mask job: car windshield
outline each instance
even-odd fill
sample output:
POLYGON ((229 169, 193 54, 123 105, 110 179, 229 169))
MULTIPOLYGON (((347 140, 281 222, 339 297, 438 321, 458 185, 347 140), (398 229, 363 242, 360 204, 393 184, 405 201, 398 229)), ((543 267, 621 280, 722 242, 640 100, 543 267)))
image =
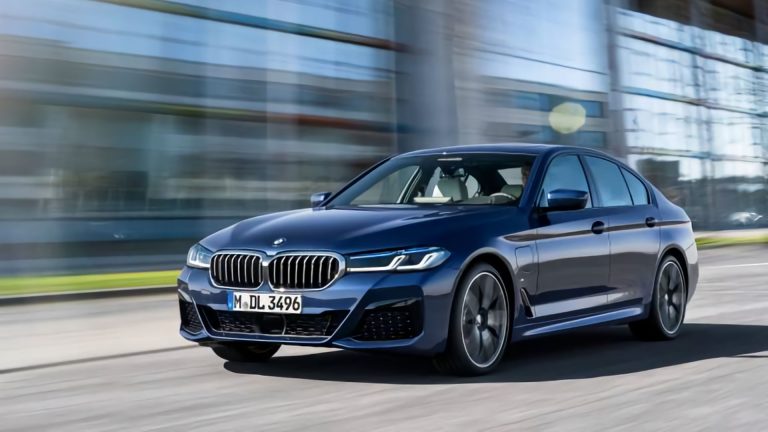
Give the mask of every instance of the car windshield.
POLYGON ((338 195, 330 202, 328 206, 386 206, 409 205, 517 205, 524 189, 528 174, 535 156, 511 154, 442 154, 431 155, 396 157, 375 168, 338 195))

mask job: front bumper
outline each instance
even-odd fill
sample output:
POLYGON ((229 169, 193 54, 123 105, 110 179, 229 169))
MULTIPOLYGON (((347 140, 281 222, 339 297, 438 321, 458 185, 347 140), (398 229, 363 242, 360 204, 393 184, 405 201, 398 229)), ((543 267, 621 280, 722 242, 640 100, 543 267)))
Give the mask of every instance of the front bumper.
POLYGON ((327 288, 319 291, 296 292, 303 296, 303 310, 301 315, 282 315, 247 312, 230 312, 227 308, 227 292, 231 290, 268 293, 272 291, 266 284, 257 290, 220 288, 212 284, 207 270, 185 267, 179 277, 178 287, 182 324, 180 332, 184 338, 205 345, 224 341, 267 342, 296 345, 325 346, 365 350, 382 350, 422 355, 430 355, 444 350, 447 336, 453 286, 458 269, 447 262, 437 268, 426 271, 397 273, 391 272, 347 273, 327 288))

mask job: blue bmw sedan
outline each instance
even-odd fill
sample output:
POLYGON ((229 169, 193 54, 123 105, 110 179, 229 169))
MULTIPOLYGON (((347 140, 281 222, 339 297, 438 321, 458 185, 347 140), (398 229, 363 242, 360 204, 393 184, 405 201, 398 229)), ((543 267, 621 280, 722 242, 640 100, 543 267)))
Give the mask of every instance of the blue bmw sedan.
POLYGON ((643 340, 670 340, 680 333, 686 310, 698 281, 698 258, 691 223, 684 211, 667 200, 655 187, 626 165, 598 151, 565 146, 498 144, 422 150, 393 157, 376 164, 335 193, 314 193, 310 208, 264 215, 237 223, 207 237, 192 247, 178 282, 182 337, 208 347, 225 360, 244 362, 268 361, 282 345, 327 346, 358 350, 407 353, 432 357, 439 371, 463 375, 486 374, 498 365, 511 342, 594 325, 627 324, 634 335, 643 340))

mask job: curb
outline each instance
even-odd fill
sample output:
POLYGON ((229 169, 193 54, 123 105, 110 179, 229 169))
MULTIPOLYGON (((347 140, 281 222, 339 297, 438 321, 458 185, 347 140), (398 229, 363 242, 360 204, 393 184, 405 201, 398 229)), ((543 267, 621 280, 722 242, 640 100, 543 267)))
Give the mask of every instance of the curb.
POLYGON ((148 287, 125 288, 121 288, 98 290, 76 291, 53 293, 43 293, 24 295, 0 296, 0 306, 12 305, 35 304, 68 301, 73 301, 122 297, 126 297, 167 294, 175 292, 177 288, 176 286, 146 286, 148 287))

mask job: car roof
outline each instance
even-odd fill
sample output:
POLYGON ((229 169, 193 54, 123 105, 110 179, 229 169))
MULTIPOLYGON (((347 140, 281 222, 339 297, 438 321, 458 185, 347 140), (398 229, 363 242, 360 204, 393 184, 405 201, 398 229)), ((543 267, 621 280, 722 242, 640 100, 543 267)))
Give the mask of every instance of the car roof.
POLYGON ((482 153, 500 153, 519 154, 540 155, 548 153, 556 153, 565 150, 577 150, 587 153, 597 154, 609 156, 601 152, 586 148, 563 145, 540 144, 520 143, 496 143, 494 144, 477 144, 424 149, 406 153, 400 156, 412 156, 441 154, 482 153))

